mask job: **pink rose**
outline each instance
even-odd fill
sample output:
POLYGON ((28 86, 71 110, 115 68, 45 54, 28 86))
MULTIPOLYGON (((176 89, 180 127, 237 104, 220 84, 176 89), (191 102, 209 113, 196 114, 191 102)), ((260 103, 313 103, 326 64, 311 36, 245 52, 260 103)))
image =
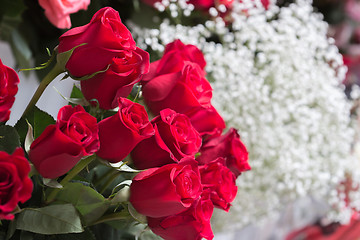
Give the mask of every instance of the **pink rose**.
POLYGON ((134 178, 130 187, 130 202, 139 213, 146 216, 158 218, 179 213, 189 208, 195 200, 197 200, 202 192, 202 190, 199 173, 196 161, 192 158, 185 158, 178 163, 165 165, 159 168, 152 168, 137 174, 134 178))
POLYGON ((247 150, 245 146, 240 139, 240 137, 236 129, 231 128, 226 134, 217 137, 211 138, 204 143, 200 150, 201 155, 197 159, 200 164, 206 164, 211 162, 219 157, 221 157, 225 159, 226 166, 237 176, 243 172, 251 169, 251 168, 248 162, 248 154, 247 150))
POLYGON ((29 161, 25 158, 23 150, 21 148, 17 148, 11 156, 7 152, 0 151, 0 216, 0 220, 4 219, 8 220, 12 220, 14 217, 14 215, 10 213, 15 209, 19 202, 23 203, 27 201, 31 197, 33 188, 33 184, 31 180, 28 176, 30 169, 29 161))
POLYGON ((99 130, 100 148, 96 155, 111 162, 118 162, 124 159, 139 142, 154 135, 154 131, 153 127, 149 121, 145 108, 141 105, 124 98, 118 98, 118 104, 119 108, 118 113, 99 122, 99 130))
POLYGON ((149 228, 156 234, 167 240, 198 240, 205 239, 209 240, 213 239, 214 235, 212 231, 210 221, 213 211, 214 207, 209 197, 209 193, 205 190, 200 197, 202 198, 198 198, 189 209, 183 212, 178 214, 160 218, 147 217, 149 228))
POLYGON ((39 3, 41 7, 45 10, 45 14, 48 19, 52 24, 58 28, 64 29, 67 28, 67 29, 71 28, 71 23, 70 14, 78 12, 80 10, 87 10, 88 5, 90 4, 90 0, 39 0, 39 3))
POLYGON ((360 2, 357 0, 345 0, 345 13, 349 16, 356 21, 360 22, 360 2))
POLYGON ((0 58, 0 122, 5 122, 9 119, 10 111, 11 108, 15 100, 15 96, 18 90, 19 79, 18 76, 14 70, 4 65, 0 58))
POLYGON ((193 127, 189 119, 186 115, 177 113, 170 109, 165 109, 160 112, 160 115, 154 118, 151 122, 153 124, 155 131, 155 135, 139 143, 131 153, 131 155, 134 165, 139 169, 145 169, 153 167, 159 167, 163 165, 180 161, 184 157, 192 157, 198 152, 201 145, 201 139, 199 134, 193 127))
POLYGON ((98 130, 97 120, 89 114, 79 105, 73 108, 70 106, 65 106, 59 110, 57 123, 53 125, 49 125, 44 131, 30 146, 29 158, 42 176, 46 178, 56 178, 66 173, 80 161, 82 157, 90 155, 97 151, 99 147, 98 130))
POLYGON ((224 165, 224 158, 219 158, 209 163, 199 167, 201 177, 201 181, 204 189, 210 189, 210 196, 212 201, 214 205, 226 211, 228 211, 231 205, 230 203, 235 199, 237 193, 236 178, 234 174, 224 165))

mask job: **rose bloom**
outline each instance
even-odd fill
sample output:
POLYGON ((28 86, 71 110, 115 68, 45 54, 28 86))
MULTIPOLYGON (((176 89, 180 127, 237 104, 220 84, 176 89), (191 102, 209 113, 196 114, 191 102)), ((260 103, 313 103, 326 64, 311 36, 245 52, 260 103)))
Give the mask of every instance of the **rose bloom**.
POLYGON ((153 127, 149 121, 147 113, 144 107, 141 105, 124 98, 118 98, 118 104, 119 108, 118 113, 99 122, 99 130, 100 148, 96 155, 111 162, 118 162, 124 159, 139 142, 154 135, 154 131, 153 127))
POLYGON ((170 109, 165 109, 160 112, 160 115, 154 118, 151 122, 153 124, 155 131, 155 135, 139 143, 131 153, 131 155, 134 165, 139 169, 145 169, 153 167, 159 167, 166 164, 177 162, 184 157, 193 156, 199 151, 201 144, 201 139, 199 134, 193 127, 189 119, 186 115, 177 113, 170 109))
POLYGON ((205 79, 205 73, 203 69, 206 63, 201 52, 193 45, 184 45, 181 41, 177 40, 167 45, 163 57, 158 61, 151 63, 149 74, 145 75, 141 82, 142 86, 143 95, 145 102, 149 108, 154 114, 158 114, 162 109, 169 108, 179 113, 187 115, 201 136, 207 134, 211 135, 221 133, 225 126, 224 120, 222 118, 211 104, 212 93, 212 89, 209 82, 205 79))
POLYGON ((0 122, 5 122, 9 119, 10 113, 10 109, 12 106, 15 100, 15 96, 18 90, 19 79, 18 76, 14 70, 4 65, 0 58, 0 122))
POLYGON ((89 79, 81 81, 81 89, 85 97, 89 101, 95 99, 97 100, 101 108, 106 109, 116 108, 117 104, 117 97, 127 97, 135 83, 139 82, 143 74, 147 73, 149 69, 149 54, 136 46, 130 32, 121 21, 118 12, 109 7, 101 9, 94 15, 89 24, 72 29, 63 34, 59 39, 58 53, 62 53, 75 48, 65 67, 71 76, 76 77, 84 77, 102 71, 89 79))
POLYGON ((224 158, 219 158, 209 163, 199 167, 201 179, 202 184, 204 189, 210 189, 210 196, 212 201, 215 206, 224 210, 228 211, 231 205, 230 203, 235 199, 237 193, 236 178, 234 174, 224 165, 224 158))
POLYGON ((204 143, 200 150, 200 156, 196 159, 201 165, 206 164, 211 162, 219 157, 225 158, 225 165, 236 175, 234 176, 239 176, 243 172, 251 169, 251 168, 248 162, 248 153, 246 147, 242 142, 238 133, 236 129, 230 128, 226 134, 217 137, 211 138, 204 143))
POLYGON ((130 188, 130 201, 134 208, 141 214, 151 217, 158 218, 180 213, 189 208, 195 200, 197 200, 202 192, 202 188, 197 163, 192 157, 182 159, 179 163, 170 164, 157 168, 152 168, 137 174, 132 181, 130 188))
POLYGON ((148 217, 147 219, 149 228, 156 234, 167 240, 198 240, 205 239, 209 240, 213 239, 214 235, 212 231, 210 221, 213 211, 214 207, 210 199, 209 194, 206 190, 202 193, 201 198, 197 199, 189 209, 183 212, 178 214, 160 218, 156 218, 148 217))
POLYGON ((58 28, 64 29, 67 28, 67 29, 71 28, 71 23, 70 14, 78 12, 80 10, 87 10, 88 5, 90 4, 90 0, 39 0, 39 3, 41 7, 45 10, 45 14, 48 19, 52 24, 58 28))
POLYGON ((98 129, 97 120, 89 114, 79 105, 73 108, 70 106, 65 106, 59 110, 57 123, 53 125, 49 125, 44 131, 30 146, 29 157, 35 167, 42 176, 46 178, 56 178, 66 173, 80 161, 82 157, 90 155, 96 152, 99 148, 98 129))
POLYGON ((31 180, 28 176, 30 170, 30 166, 27 159, 25 158, 23 150, 21 148, 17 148, 14 153, 10 155, 4 151, 0 151, 0 219, 12 220, 14 217, 14 215, 10 213, 15 209, 19 202, 23 203, 30 199, 32 192, 33 188, 33 184, 31 180))

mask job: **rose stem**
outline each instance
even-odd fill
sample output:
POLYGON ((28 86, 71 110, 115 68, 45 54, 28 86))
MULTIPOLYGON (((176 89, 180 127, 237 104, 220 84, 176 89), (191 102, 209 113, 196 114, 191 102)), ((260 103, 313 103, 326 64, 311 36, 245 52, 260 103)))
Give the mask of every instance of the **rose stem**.
POLYGON ((43 79, 37 89, 32 98, 28 104, 22 116, 23 117, 30 111, 37 102, 48 85, 60 74, 64 72, 64 71, 60 66, 56 64, 51 70, 43 79))
MULTIPOLYGON (((71 170, 70 170, 68 174, 64 177, 60 183, 63 187, 65 185, 87 166, 94 160, 96 159, 96 155, 94 154, 82 160, 71 170)), ((47 198, 46 202, 48 203, 54 200, 56 196, 61 189, 62 188, 55 188, 49 195, 47 198)))

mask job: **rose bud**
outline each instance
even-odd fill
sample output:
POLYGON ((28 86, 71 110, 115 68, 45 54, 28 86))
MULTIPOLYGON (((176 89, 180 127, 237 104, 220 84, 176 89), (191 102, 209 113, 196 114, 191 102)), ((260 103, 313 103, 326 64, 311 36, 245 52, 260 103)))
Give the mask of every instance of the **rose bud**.
POLYGON ((231 205, 230 203, 235 199, 237 193, 236 178, 234 174, 224 165, 224 158, 218 158, 218 159, 207 164, 199 167, 201 179, 202 184, 204 189, 210 189, 210 196, 214 206, 218 207, 226 211, 228 211, 231 205))
POLYGON ((155 218, 167 216, 179 213, 189 208, 196 199, 198 199, 202 191, 199 173, 196 161, 192 158, 188 157, 178 163, 170 164, 158 168, 154 168, 138 173, 134 178, 130 187, 130 201, 134 208, 141 214, 155 218))
POLYGON ((164 217, 160 218, 147 217, 149 227, 154 233, 167 240, 200 240, 205 238, 209 240, 213 239, 214 235, 212 231, 210 221, 213 211, 213 205, 209 197, 209 193, 206 191, 204 191, 200 198, 196 200, 190 208, 183 212, 178 214, 164 217))
POLYGON ((160 112, 160 115, 154 118, 151 122, 153 124, 155 131, 155 135, 139 143, 131 153, 131 157, 135 166, 139 169, 145 169, 155 167, 159 167, 166 164, 177 162, 184 157, 189 156, 193 156, 198 152, 201 145, 201 139, 199 134, 193 127, 189 119, 186 115, 177 113, 170 109, 165 109, 160 112))
POLYGON ((97 120, 89 114, 79 105, 73 108, 70 106, 65 106, 59 110, 57 123, 53 125, 49 125, 44 131, 30 146, 29 157, 35 167, 42 176, 46 178, 56 178, 66 173, 79 162, 82 157, 90 155, 96 152, 99 148, 98 129, 97 120))
POLYGON ((210 162, 214 160, 219 157, 224 158, 226 166, 234 173, 237 178, 242 172, 250 170, 251 168, 248 162, 248 154, 247 150, 245 146, 240 139, 240 137, 235 128, 231 128, 227 133, 221 136, 215 137, 210 139, 204 143, 200 150, 200 156, 196 160, 202 165, 210 162))
POLYGON ((118 97, 127 97, 135 83, 139 82, 143 74, 147 73, 149 69, 149 54, 136 46, 130 32, 121 21, 118 12, 108 6, 101 9, 94 15, 89 24, 69 30, 59 38, 58 57, 63 53, 71 50, 75 48, 70 57, 66 63, 65 68, 72 77, 77 78, 85 77, 89 79, 81 81, 81 88, 84 95, 87 100, 97 99, 101 108, 106 109, 116 108, 118 97), (89 78, 93 73, 98 73, 90 78, 89 78))
POLYGON ((154 131, 153 127, 149 121, 147 113, 144 107, 141 105, 124 98, 119 98, 118 101, 119 108, 118 113, 99 122, 99 130, 100 148, 96 155, 111 162, 118 162, 124 159, 139 142, 154 135, 154 131))
POLYGON ((27 201, 31 197, 33 188, 33 184, 31 180, 28 176, 30 169, 29 161, 25 158, 23 150, 21 148, 17 148, 12 155, 10 155, 4 151, 0 151, 0 216, 0 220, 4 219, 8 220, 12 220, 14 217, 14 215, 10 213, 15 209, 19 202, 23 203, 27 201))
POLYGON ((10 109, 12 106, 15 100, 15 96, 18 90, 19 79, 18 76, 14 70, 4 65, 0 58, 0 122, 6 122, 9 118, 10 113, 10 109))

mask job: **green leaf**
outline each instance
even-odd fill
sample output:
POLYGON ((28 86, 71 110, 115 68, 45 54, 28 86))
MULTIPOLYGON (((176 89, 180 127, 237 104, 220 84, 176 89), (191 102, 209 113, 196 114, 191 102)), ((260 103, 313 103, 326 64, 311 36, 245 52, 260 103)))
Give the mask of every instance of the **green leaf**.
POLYGON ((63 234, 49 235, 45 235, 35 234, 35 239, 38 240, 96 240, 96 239, 93 233, 88 229, 87 228, 84 232, 80 233, 63 234))
POLYGON ((56 196, 56 200, 68 203, 72 203, 82 216, 86 224, 89 224, 95 221, 99 218, 105 213, 108 208, 110 204, 102 195, 90 187, 84 185, 80 183, 67 183, 64 187, 56 196))
POLYGON ((73 87, 70 97, 71 98, 84 98, 84 96, 81 90, 74 84, 73 87))
POLYGON ((55 121, 52 116, 45 112, 41 110, 35 106, 26 116, 21 118, 16 124, 15 127, 17 130, 20 136, 20 141, 23 142, 25 141, 25 138, 28 131, 28 124, 29 122, 32 126, 34 131, 34 139, 35 139, 41 135, 41 134, 45 129, 48 125, 55 124, 55 121))
POLYGON ((19 136, 15 128, 10 126, 5 125, 1 125, 3 126, 0 126, 0 149, 1 151, 5 151, 10 154, 12 154, 14 150, 18 147, 20 147, 20 143, 19 136))
POLYGON ((53 205, 41 208, 31 208, 25 209, 17 215, 17 220, 16 225, 18 229, 41 234, 55 234, 76 233, 83 232, 84 230, 81 224, 80 218, 76 210, 72 204, 63 204, 59 205, 53 205))

